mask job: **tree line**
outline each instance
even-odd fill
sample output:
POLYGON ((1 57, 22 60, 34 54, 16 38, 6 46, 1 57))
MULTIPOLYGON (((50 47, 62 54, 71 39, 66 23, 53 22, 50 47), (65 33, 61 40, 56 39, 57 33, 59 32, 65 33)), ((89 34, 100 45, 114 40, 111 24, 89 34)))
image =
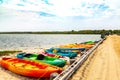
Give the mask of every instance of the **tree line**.
POLYGON ((104 33, 115 34, 120 34, 120 30, 106 30, 102 29, 104 30, 81 30, 77 31, 73 30, 69 31, 45 31, 31 32, 33 31, 29 32, 0 32, 0 34, 100 34, 104 33))

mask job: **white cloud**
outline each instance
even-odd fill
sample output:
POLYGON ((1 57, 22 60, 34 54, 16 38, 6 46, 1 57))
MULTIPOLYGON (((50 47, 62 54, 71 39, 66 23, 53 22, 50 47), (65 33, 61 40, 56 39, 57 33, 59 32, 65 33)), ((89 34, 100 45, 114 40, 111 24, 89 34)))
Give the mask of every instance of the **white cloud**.
POLYGON ((7 4, 6 3, 2 4, 6 7, 19 10, 23 10, 34 11, 44 11, 49 13, 58 15, 59 16, 80 16, 78 15, 87 16, 91 16, 94 11, 94 9, 89 9, 86 7, 90 7, 93 3, 93 5, 96 4, 101 4, 105 1, 101 0, 48 0, 49 2, 50 3, 54 5, 49 5, 42 2, 44 1, 39 0, 33 1, 35 0, 26 0, 26 2, 21 2, 21 0, 9 0, 11 1, 7 1, 6 0, 7 4), (16 4, 20 4, 25 6, 19 6, 16 4), (83 6, 84 5, 86 6, 83 6))
POLYGON ((7 7, 9 9, 2 9, 2 12, 0 12, 0 24, 1 30, 5 31, 6 30, 18 30, 22 31, 23 30, 27 31, 48 30, 69 30, 89 29, 119 29, 120 23, 119 24, 120 18, 120 4, 119 6, 120 1, 118 0, 48 0, 50 4, 51 5, 47 4, 41 0, 26 0, 25 2, 21 2, 21 0, 3 0, 6 2, 2 4, 3 7, 7 7), (57 16, 52 16, 48 17, 46 13, 55 15, 57 16), (39 12, 43 12, 43 14, 41 16, 39 12))
MULTIPOLYGON (((109 13, 109 10, 115 10, 119 9, 120 5, 119 7, 119 3, 120 1, 118 0, 48 0, 49 3, 53 5, 49 5, 44 2, 41 0, 27 0, 24 2, 21 0, 4 0, 4 2, 3 6, 14 9, 19 10, 32 11, 36 11, 40 12, 41 11, 46 12, 52 14, 54 14, 58 16, 78 16, 93 17, 94 15, 98 15, 103 13, 105 12, 99 10, 100 8, 98 7, 102 4, 105 4, 103 5, 110 7, 104 10, 108 10, 109 13), (22 5, 24 6, 19 6, 18 4, 22 5), (99 11, 99 14, 98 13, 99 11)), ((105 14, 104 14, 100 16, 105 16, 105 14)))

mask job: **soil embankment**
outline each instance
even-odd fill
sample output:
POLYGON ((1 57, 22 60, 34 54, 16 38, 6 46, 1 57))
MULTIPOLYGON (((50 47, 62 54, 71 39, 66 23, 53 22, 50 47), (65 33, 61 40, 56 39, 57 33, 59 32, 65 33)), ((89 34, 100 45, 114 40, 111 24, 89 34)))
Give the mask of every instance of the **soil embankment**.
POLYGON ((120 36, 116 35, 111 35, 109 36, 108 36, 106 40, 95 50, 81 67, 81 68, 78 69, 76 73, 72 76, 70 80, 120 80, 120 36))

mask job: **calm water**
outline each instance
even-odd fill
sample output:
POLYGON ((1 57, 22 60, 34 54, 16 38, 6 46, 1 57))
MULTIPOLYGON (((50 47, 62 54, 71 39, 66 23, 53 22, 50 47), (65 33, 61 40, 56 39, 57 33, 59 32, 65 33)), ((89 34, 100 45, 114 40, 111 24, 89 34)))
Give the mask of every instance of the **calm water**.
POLYGON ((6 49, 10 48, 14 48, 12 49, 17 48, 32 47, 46 47, 50 46, 52 47, 56 45, 71 43, 80 43, 85 41, 94 40, 92 41, 99 40, 100 40, 100 35, 81 35, 75 34, 77 35, 72 35, 64 34, 66 35, 60 34, 0 34, 0 49, 3 49, 8 48, 6 49))

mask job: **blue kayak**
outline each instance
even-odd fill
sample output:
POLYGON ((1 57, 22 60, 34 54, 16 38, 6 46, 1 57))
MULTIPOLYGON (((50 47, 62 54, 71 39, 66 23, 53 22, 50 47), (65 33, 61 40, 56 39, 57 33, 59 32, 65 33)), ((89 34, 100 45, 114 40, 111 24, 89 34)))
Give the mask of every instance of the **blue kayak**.
POLYGON ((84 51, 86 48, 51 48, 54 49, 61 51, 71 51, 72 52, 74 50, 84 51))
POLYGON ((58 49, 50 48, 51 49, 47 49, 44 51, 50 54, 55 54, 68 57, 71 58, 73 58, 77 56, 77 52, 62 52, 62 51, 58 49))

